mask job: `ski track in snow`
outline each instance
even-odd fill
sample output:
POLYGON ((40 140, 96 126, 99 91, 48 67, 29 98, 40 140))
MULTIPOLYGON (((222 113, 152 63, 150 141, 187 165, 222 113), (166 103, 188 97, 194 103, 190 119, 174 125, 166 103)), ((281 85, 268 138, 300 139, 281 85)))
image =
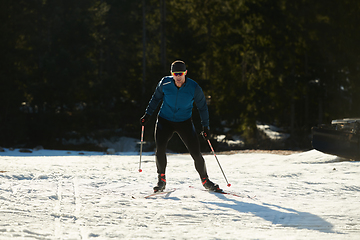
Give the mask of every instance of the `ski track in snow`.
POLYGON ((150 194, 157 179, 154 158, 150 154, 143 156, 143 173, 138 172, 139 155, 102 155, 94 153, 86 153, 82 156, 66 155, 62 152, 42 150, 34 154, 13 154, 8 151, 0 154, 0 239, 195 239, 275 239, 360 239, 360 161, 346 161, 314 150, 285 156, 272 154, 248 153, 240 153, 232 155, 217 155, 227 177, 232 186, 228 188, 215 159, 211 154, 205 156, 210 179, 219 184, 226 191, 237 193, 245 197, 239 197, 201 191, 202 186, 189 155, 185 154, 168 155, 167 182, 167 189, 177 188, 172 192, 144 198, 150 194), (247 196, 257 196, 250 200, 247 196))

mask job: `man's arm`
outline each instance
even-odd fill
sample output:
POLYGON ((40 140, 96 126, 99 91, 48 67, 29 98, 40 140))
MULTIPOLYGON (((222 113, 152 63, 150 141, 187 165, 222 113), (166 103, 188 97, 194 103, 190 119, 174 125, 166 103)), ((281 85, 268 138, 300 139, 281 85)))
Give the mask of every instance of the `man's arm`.
POLYGON ((147 108, 146 109, 146 114, 152 115, 153 113, 156 109, 158 105, 163 98, 164 94, 162 89, 163 85, 162 87, 163 80, 161 80, 157 86, 153 95, 152 96, 151 100, 150 100, 147 108))
POLYGON ((195 90, 194 99, 194 100, 199 112, 201 120, 201 123, 203 127, 209 127, 209 114, 205 96, 200 86, 198 84, 195 90))

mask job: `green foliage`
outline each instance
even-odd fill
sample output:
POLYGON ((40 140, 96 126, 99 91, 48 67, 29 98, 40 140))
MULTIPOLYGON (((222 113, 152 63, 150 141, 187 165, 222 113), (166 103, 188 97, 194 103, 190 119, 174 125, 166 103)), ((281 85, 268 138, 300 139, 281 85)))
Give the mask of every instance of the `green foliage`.
POLYGON ((161 49, 166 46, 165 64, 169 67, 173 60, 182 59, 188 64, 189 77, 199 82, 207 96, 211 96, 212 129, 221 132, 220 121, 225 121, 233 131, 243 134, 251 145, 256 146, 256 121, 276 124, 287 129, 294 134, 302 130, 309 131, 311 126, 338 118, 360 116, 357 104, 360 100, 359 46, 360 34, 358 30, 360 3, 350 0, 319 1, 261 0, 206 0, 202 1, 188 0, 105 0, 53 1, 39 0, 15 1, 5 0, 0 2, 0 133, 0 144, 6 146, 24 143, 54 143, 72 131, 85 135, 100 129, 137 129, 138 120, 157 83, 165 73, 162 61, 164 54, 161 49), (146 75, 143 83, 142 6, 144 1, 146 12, 146 75), (164 2, 166 7, 166 12, 161 7, 164 2))

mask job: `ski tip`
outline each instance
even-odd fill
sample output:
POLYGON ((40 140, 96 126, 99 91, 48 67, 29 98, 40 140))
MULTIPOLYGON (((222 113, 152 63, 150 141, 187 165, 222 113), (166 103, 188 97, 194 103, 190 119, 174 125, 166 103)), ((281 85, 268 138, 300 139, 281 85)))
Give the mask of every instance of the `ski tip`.
POLYGON ((139 172, 142 172, 142 169, 139 169, 139 172))
POLYGON ((230 183, 226 185, 229 187, 232 185, 230 183))

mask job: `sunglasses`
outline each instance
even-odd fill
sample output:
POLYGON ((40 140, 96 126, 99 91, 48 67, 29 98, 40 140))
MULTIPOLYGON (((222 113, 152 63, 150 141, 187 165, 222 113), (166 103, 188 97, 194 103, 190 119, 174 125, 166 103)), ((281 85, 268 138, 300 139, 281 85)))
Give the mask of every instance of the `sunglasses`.
POLYGON ((184 72, 171 72, 173 76, 181 76, 185 75, 186 71, 184 72))

